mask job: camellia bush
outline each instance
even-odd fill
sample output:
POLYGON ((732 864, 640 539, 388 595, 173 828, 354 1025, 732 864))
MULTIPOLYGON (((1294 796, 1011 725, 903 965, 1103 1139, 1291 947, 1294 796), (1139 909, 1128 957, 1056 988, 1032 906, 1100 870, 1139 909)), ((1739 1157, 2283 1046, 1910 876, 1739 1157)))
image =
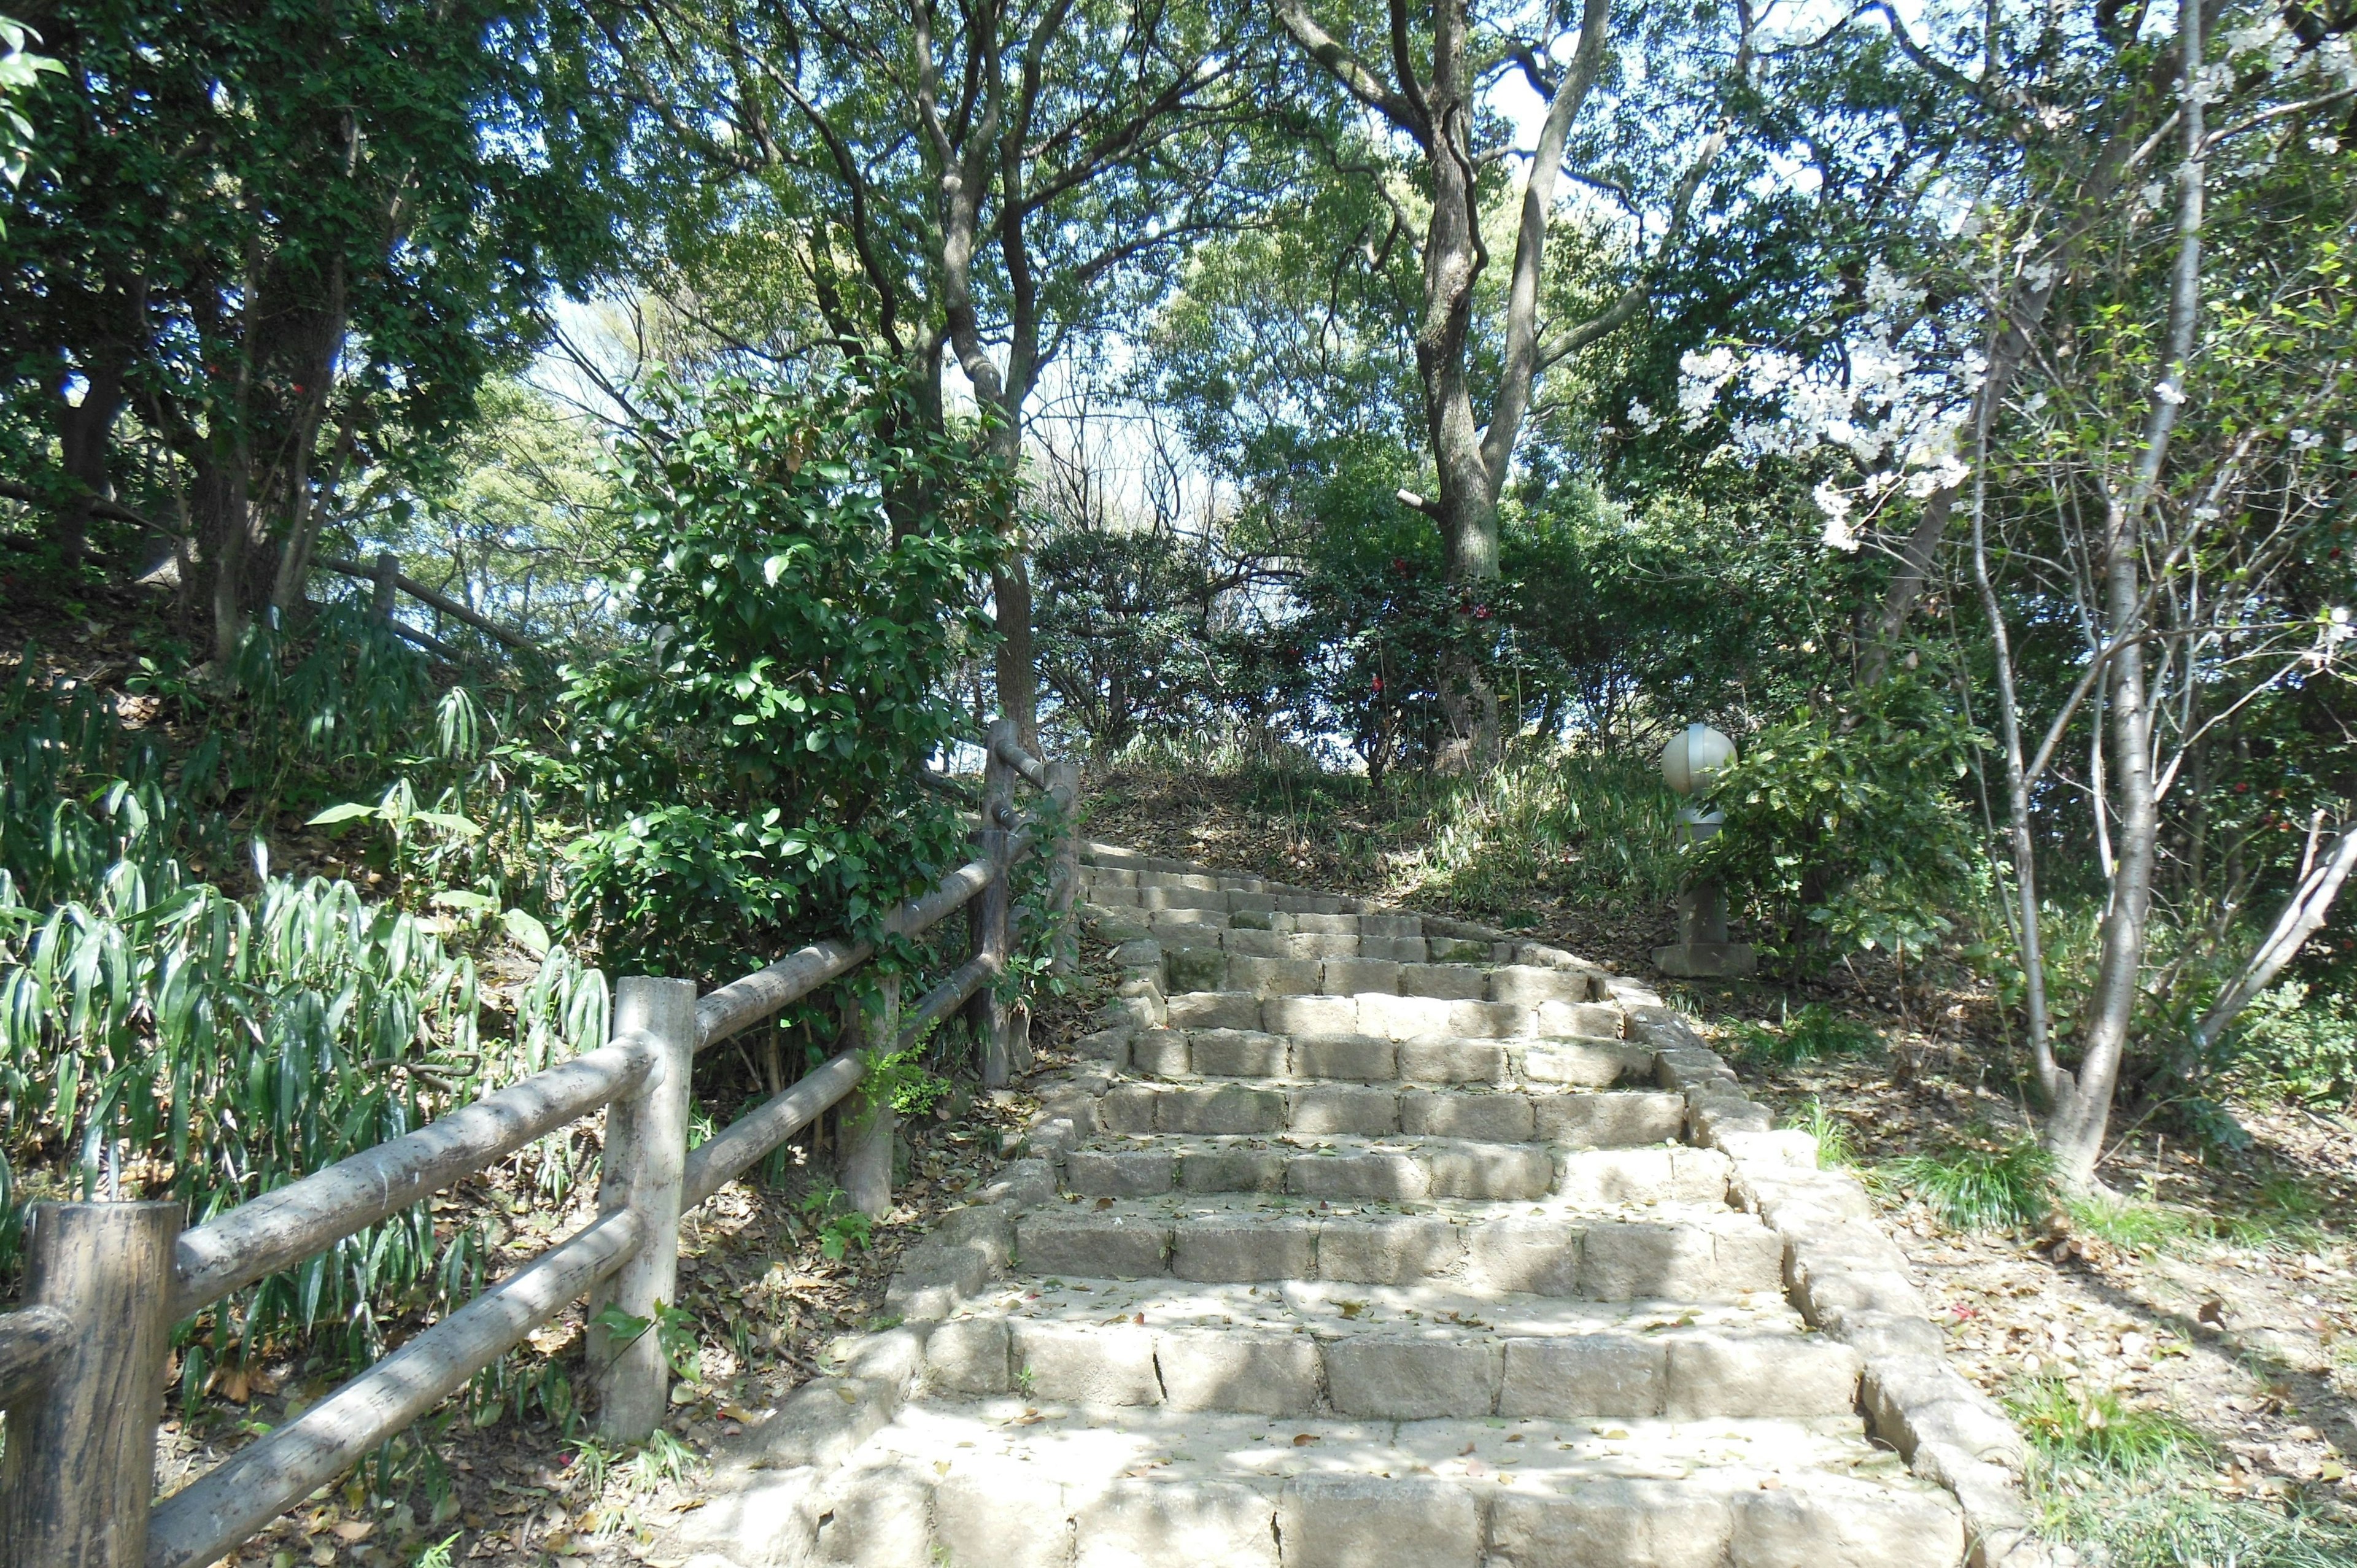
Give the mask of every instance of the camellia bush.
POLYGON ((991 637, 979 590, 995 556, 1004 474, 963 434, 930 432, 895 381, 854 370, 802 386, 729 377, 701 388, 659 385, 649 418, 621 458, 632 554, 644 563, 630 582, 637 639, 614 657, 568 671, 568 767, 592 823, 573 845, 572 928, 595 945, 609 970, 725 979, 768 961, 799 940, 846 927, 864 929, 959 858, 964 828, 946 803, 919 790, 919 768, 969 726, 948 698, 952 672, 991 637))

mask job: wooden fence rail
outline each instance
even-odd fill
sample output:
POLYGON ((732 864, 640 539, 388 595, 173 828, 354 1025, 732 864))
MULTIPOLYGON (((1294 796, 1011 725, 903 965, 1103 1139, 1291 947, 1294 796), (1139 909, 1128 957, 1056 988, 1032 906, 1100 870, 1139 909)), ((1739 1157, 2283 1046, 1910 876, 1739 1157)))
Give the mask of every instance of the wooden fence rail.
POLYGON ((891 976, 876 1008, 850 1011, 839 1053, 695 1148, 687 1148, 688 1077, 695 1053, 767 1019, 873 958, 874 941, 847 936, 816 942, 698 998, 692 982, 632 976, 616 982, 614 1030, 608 1043, 184 1231, 177 1204, 43 1203, 30 1210, 24 1308, 0 1316, 0 1397, 8 1425, 0 1467, 0 1568, 204 1568, 436 1406, 573 1303, 589 1297, 588 1358, 602 1434, 621 1442, 646 1438, 668 1407, 669 1376, 656 1325, 675 1296, 679 1219, 826 1112, 840 1106, 845 1187, 854 1205, 873 1218, 889 1210, 893 1122, 889 1101, 860 1091, 877 1054, 915 1047, 935 1024, 964 1008, 975 1026, 985 1083, 1004 1083, 1014 1054, 1009 1015, 994 984, 1010 956, 1011 872, 1046 834, 1053 840, 1051 950, 1061 962, 1077 875, 1066 815, 1077 801, 1079 769, 1030 757, 1003 720, 987 734, 977 857, 887 917, 888 934, 918 936, 963 908, 971 913, 971 956, 903 1012, 891 976), (560 1128, 602 1110, 607 1114, 597 1218, 340 1387, 160 1503, 153 1502, 155 1447, 174 1324, 228 1294, 301 1262, 560 1128), (1027 820, 1011 806, 1018 778, 1044 792, 1049 811, 1027 820))

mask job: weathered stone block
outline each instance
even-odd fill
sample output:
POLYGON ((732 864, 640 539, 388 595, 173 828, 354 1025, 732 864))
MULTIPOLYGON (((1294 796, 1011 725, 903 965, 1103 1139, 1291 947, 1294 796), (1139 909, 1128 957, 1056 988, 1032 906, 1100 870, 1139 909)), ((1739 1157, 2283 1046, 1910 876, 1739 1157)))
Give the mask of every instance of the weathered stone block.
POLYGON ((1426 940, 1429 962, 1480 963, 1488 961, 1491 955, 1489 942, 1470 939, 1426 935, 1426 940))
POLYGON ((1002 1394, 1012 1386, 1007 1321, 996 1317, 955 1318, 937 1325, 925 1344, 924 1380, 929 1388, 937 1392, 973 1395, 1002 1394))
POLYGON ((1555 1217, 1514 1216, 1489 1219, 1467 1230, 1467 1276, 1471 1283, 1487 1289, 1566 1296, 1579 1294, 1579 1278, 1586 1237, 1579 1227, 1555 1217))
POLYGON ((1360 995, 1358 1032, 1402 1040, 1452 1034, 1482 1034, 1481 1030, 1458 1030, 1451 1027, 1452 1009, 1483 1005, 1470 1003, 1451 1003, 1437 998, 1383 995, 1360 995))
POLYGON ((1352 996, 1319 996, 1272 997, 1260 1004, 1256 1026, 1270 1032, 1297 1036, 1344 1036, 1359 1033, 1358 1003, 1352 996))
POLYGON ((1139 1406, 1160 1404, 1162 1397, 1156 1366, 1154 1332, 1135 1324, 1080 1324, 1017 1318, 1009 1324, 1016 1384, 1038 1398, 1100 1405, 1139 1406))
POLYGON ((1160 1090, 1140 1084, 1118 1084, 1097 1101, 1095 1114, 1098 1129, 1110 1133, 1143 1134, 1155 1131, 1160 1090))
POLYGON ((1576 1036, 1615 1039, 1620 1035, 1621 1015, 1618 1006, 1609 1004, 1555 1000, 1541 1002, 1535 1007, 1535 1033, 1550 1036, 1576 1036))
MULTIPOLYGON (((1604 1089, 1620 1079, 1625 1065, 1621 1051, 1609 1046, 1566 1041, 1535 1041, 1523 1048, 1523 1074, 1529 1081, 1604 1089)), ((1677 1109, 1683 1114, 1682 1101, 1677 1109)))
POLYGON ((1533 1007, 1547 1002, 1587 1002, 1589 998, 1587 975, 1581 972, 1519 964, 1491 970, 1487 977, 1487 995, 1490 1000, 1533 1007))
POLYGON ((1304 1217, 1282 1216, 1254 1219, 1211 1217, 1182 1218, 1175 1227, 1170 1270, 1178 1278, 1208 1283, 1271 1281, 1316 1277, 1317 1225, 1304 1217))
POLYGON ((1130 1049, 1131 1067, 1135 1072, 1164 1077, 1180 1077, 1192 1071, 1189 1035, 1183 1030, 1166 1028, 1139 1032, 1133 1038, 1130 1049))
POLYGON ((1199 1030, 1190 1033, 1192 1070, 1199 1075, 1226 1077, 1284 1077, 1289 1069, 1289 1051, 1285 1037, 1254 1030, 1199 1030))
POLYGON ((1315 994, 1320 990, 1321 966, 1318 961, 1288 959, 1231 956, 1228 966, 1229 984, 1237 990, 1247 991, 1258 996, 1315 994))
POLYGON ((1353 995, 1371 993, 1396 994, 1400 988, 1400 966, 1395 962, 1361 957, 1325 960, 1322 965, 1321 989, 1329 995, 1353 995))
POLYGON ((1184 1487, 1137 1480, 1118 1480, 1082 1505, 1075 1518, 1076 1568, 1278 1568, 1277 1541, 1273 1525, 1275 1499, 1265 1492, 1233 1483, 1195 1481, 1184 1487))
POLYGON ((1244 921, 1265 918, 1248 915, 1231 916, 1230 929, 1223 934, 1222 946, 1232 958, 1241 957, 1280 959, 1287 957, 1285 936, 1257 926, 1247 926, 1244 921))
POLYGON ((1340 934, 1331 932, 1295 930, 1287 934, 1286 956, 1298 960, 1319 961, 1357 958, 1360 954, 1360 940, 1355 934, 1340 934))
POLYGON ((1539 1137, 1584 1148, 1621 1148, 1675 1140, 1683 1125, 1685 1106, 1678 1095, 1658 1092, 1609 1090, 1598 1092, 1549 1096, 1536 1101, 1539 1137))
POLYGON ((1297 1133, 1374 1136, 1396 1133, 1400 1128, 1399 1096, 1389 1089, 1347 1085, 1319 1085, 1291 1091, 1286 1124, 1297 1133))
POLYGON ((1026 1215, 1017 1223, 1017 1262, 1025 1272, 1035 1274, 1087 1277, 1145 1277, 1165 1273, 1171 1231, 1164 1222, 1138 1215, 1053 1212, 1045 1209, 1026 1215))
POLYGON ((1307 1197, 1415 1201, 1431 1194, 1428 1168, 1418 1159, 1404 1153, 1364 1152, 1293 1155, 1286 1160, 1286 1187, 1295 1195, 1307 1197))
POLYGON ((1317 1341, 1308 1336, 1272 1329, 1202 1328, 1163 1330, 1157 1338, 1157 1355, 1166 1402, 1174 1409, 1188 1411, 1225 1411, 1275 1416, 1308 1414, 1316 1407, 1320 1391, 1320 1355, 1317 1341))
MULTIPOLYGON (((1551 1495, 1501 1490, 1491 1505, 1491 1568, 1722 1568, 1733 1531, 1733 1511, 1726 1496, 1682 1482, 1596 1477, 1551 1495)), ((1813 1560, 1796 1557, 1784 1568, 1798 1568, 1813 1560)))
POLYGON ((1399 1045, 1400 1077, 1408 1080, 1427 1083, 1472 1083, 1504 1084, 1510 1077, 1509 1047, 1492 1039, 1442 1038, 1407 1040, 1399 1045))
POLYGON ((1371 1335, 1343 1337, 1326 1346, 1327 1383, 1334 1409, 1342 1414, 1389 1420, 1409 1420, 1489 1415, 1494 1410, 1501 1359, 1497 1345, 1482 1340, 1371 1335))
POLYGON ((1275 1133, 1286 1127, 1286 1097, 1281 1091, 1229 1083, 1209 1088, 1194 1088, 1168 1091, 1157 1104, 1157 1127, 1160 1132, 1221 1135, 1275 1133))
POLYGON ((1399 989, 1403 994, 1467 1001, 1482 1000, 1485 991, 1483 971, 1474 967, 1456 964, 1403 964, 1399 971, 1399 989))
POLYGON ((1504 1142, 1528 1141, 1534 1133, 1534 1117, 1532 1102, 1527 1097, 1511 1092, 1458 1093, 1411 1090, 1399 1096, 1400 1128, 1406 1134, 1504 1142))
POLYGON ((1499 1415, 1510 1417, 1597 1417, 1641 1418, 1661 1414, 1665 1401, 1665 1356, 1663 1343, 1632 1336, 1612 1335, 1508 1339, 1505 1344, 1499 1415))
POLYGON ((1480 1038, 1511 1038, 1532 1034, 1533 1009, 1517 1004, 1467 1000, 1451 1003, 1438 1032, 1480 1038))
POLYGON ((1480 1509, 1470 1491, 1437 1479, 1311 1475, 1290 1480, 1280 1496, 1276 1516, 1286 1568, 1477 1568, 1482 1554, 1480 1509))
POLYGON ((1662 1298, 1701 1302, 1723 1299, 1726 1293, 1717 1286, 1715 1240, 1708 1229, 1688 1224, 1614 1221, 1590 1225, 1583 1240, 1578 1294, 1588 1298, 1613 1301, 1662 1298))
POLYGON ((1399 1046, 1389 1039, 1361 1036, 1300 1038, 1294 1043, 1295 1069, 1300 1077, 1364 1081, 1390 1080, 1397 1076, 1399 1046))
POLYGON ((873 1466, 840 1473, 832 1485, 826 1505, 830 1516, 818 1533, 820 1561, 847 1568, 931 1568, 931 1488, 921 1478, 891 1466, 873 1466))
MULTIPOLYGON (((1231 911, 1230 929, 1232 933, 1247 931, 1266 932, 1275 929, 1270 908, 1257 906, 1250 908, 1235 908, 1231 911)), ((1285 956, 1282 945, 1265 950, 1255 948, 1234 950, 1260 952, 1265 956, 1285 956)), ((1256 898, 1265 900, 1268 896, 1261 895, 1256 898)))
POLYGON ((1318 1257, 1320 1277, 1330 1280, 1385 1284, 1410 1284, 1451 1273, 1463 1262, 1466 1243, 1461 1228, 1437 1216, 1379 1216, 1325 1219, 1320 1225, 1318 1257))
POLYGON ((1784 1488, 1742 1492, 1733 1498, 1736 1519, 1730 1558, 1732 1568, 1785 1568, 1795 1563, 1815 1568, 1949 1568, 1963 1559, 1964 1541, 1961 1514, 1953 1501, 1930 1488, 1879 1486, 1850 1477, 1810 1477, 1784 1488))
POLYGON ((1173 1153, 1155 1150, 1074 1150, 1066 1158, 1066 1184, 1068 1190, 1088 1197, 1130 1197, 1154 1196, 1170 1191, 1176 1183, 1177 1157, 1173 1153))
POLYGON ((955 1466, 934 1487, 933 1509, 937 1560, 958 1564, 988 1564, 992 1568, 1065 1568, 1071 1558, 1072 1530, 1062 1487, 1036 1466, 1006 1459, 968 1460, 955 1466))
POLYGON ((1276 1192, 1284 1189, 1286 1155, 1275 1149, 1233 1148, 1187 1152, 1178 1156, 1178 1182, 1183 1190, 1193 1192, 1276 1192))
POLYGON ((1666 1415, 1674 1420, 1714 1418, 1801 1418, 1855 1414, 1857 1410, 1861 1359, 1849 1347, 1816 1337, 1793 1335, 1730 1335, 1691 1333, 1667 1337, 1666 1415))
POLYGON ((1555 1184, 1555 1171, 1552 1155, 1543 1145, 1493 1146, 1458 1144, 1431 1149, 1425 1155, 1433 1196, 1496 1200, 1527 1201, 1545 1196, 1555 1184))
POLYGON ((1592 1206, 1663 1201, 1676 1197, 1673 1150, 1664 1147, 1592 1149, 1570 1155, 1566 1161, 1561 1193, 1568 1201, 1592 1206))
POLYGON ((1071 1049, 1079 1059, 1108 1063, 1119 1069, 1129 1067, 1131 1043, 1138 1032, 1134 1026, 1123 1025, 1082 1036, 1072 1043, 1071 1049))
POLYGON ((1214 991, 1175 995, 1166 1004, 1168 1026, 1184 1029, 1256 1029, 1260 1025, 1261 1001, 1249 993, 1214 991))

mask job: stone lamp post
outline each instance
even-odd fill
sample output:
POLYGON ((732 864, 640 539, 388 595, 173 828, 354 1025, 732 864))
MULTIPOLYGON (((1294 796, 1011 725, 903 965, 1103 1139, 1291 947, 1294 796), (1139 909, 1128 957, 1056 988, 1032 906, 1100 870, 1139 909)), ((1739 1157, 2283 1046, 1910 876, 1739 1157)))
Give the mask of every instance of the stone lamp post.
MULTIPOLYGON (((1679 940, 1653 950, 1652 961, 1661 972, 1675 977, 1708 979, 1749 975, 1757 965, 1751 946, 1728 940, 1725 889, 1714 879, 1690 878, 1678 898, 1679 940)), ((1721 770, 1736 757, 1736 748, 1729 738, 1708 725, 1691 724, 1671 739, 1662 757, 1663 775, 1669 788, 1682 797, 1706 794, 1721 770)), ((1716 834, 1724 823, 1723 812, 1687 805, 1679 810, 1679 830, 1684 843, 1695 844, 1716 834)))

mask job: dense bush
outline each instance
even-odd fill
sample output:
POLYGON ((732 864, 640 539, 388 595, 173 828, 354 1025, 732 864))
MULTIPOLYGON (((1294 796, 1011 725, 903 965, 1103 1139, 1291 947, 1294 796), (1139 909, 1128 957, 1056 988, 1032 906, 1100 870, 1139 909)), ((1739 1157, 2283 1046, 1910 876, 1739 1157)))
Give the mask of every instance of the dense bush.
POLYGON ((846 375, 796 388, 726 377, 699 391, 667 384, 620 464, 639 570, 631 582, 633 639, 612 657, 568 671, 565 781, 579 793, 591 825, 571 848, 576 877, 570 921, 612 968, 723 979, 766 962, 802 936, 873 922, 957 858, 963 831, 947 804, 918 789, 917 770, 966 727, 948 693, 951 673, 988 639, 977 588, 994 559, 998 470, 958 435, 922 436, 896 383, 846 375), (916 526, 896 530, 891 511, 915 498, 916 526))

